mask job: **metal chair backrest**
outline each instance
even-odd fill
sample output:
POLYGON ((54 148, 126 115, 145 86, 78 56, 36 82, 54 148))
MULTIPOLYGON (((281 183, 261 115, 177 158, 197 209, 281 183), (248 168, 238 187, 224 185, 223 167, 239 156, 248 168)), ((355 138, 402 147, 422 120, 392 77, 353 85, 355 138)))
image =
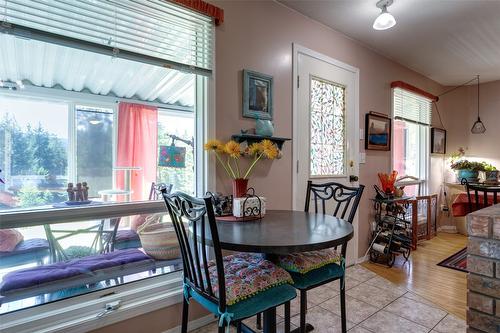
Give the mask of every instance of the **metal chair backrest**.
POLYGON ((466 186, 467 193, 468 199, 468 203, 469 213, 498 203, 498 198, 500 195, 500 186, 496 185, 480 184, 469 183, 466 178, 462 178, 461 184, 466 186))
POLYGON ((161 183, 157 184, 154 182, 152 182, 149 195, 149 200, 160 200, 161 198, 161 192, 164 188, 167 194, 171 193, 173 186, 173 184, 169 184, 161 183))
POLYGON ((220 244, 211 196, 207 196, 201 199, 192 197, 185 193, 181 192, 175 192, 171 194, 165 193, 168 191, 163 187, 162 194, 176 233, 180 248, 183 262, 184 281, 188 286, 207 299, 218 304, 220 312, 224 312, 226 307, 225 279, 222 252, 220 244), (209 273, 209 245, 214 249, 218 286, 212 286, 209 273), (206 234, 206 226, 211 235, 211 240, 207 239, 206 234), (218 290, 217 294, 214 290, 218 290))
POLYGON ((352 223, 358 207, 364 189, 364 185, 359 185, 359 187, 348 187, 340 183, 332 182, 317 184, 311 183, 313 182, 308 180, 305 207, 305 211, 309 212, 310 207, 311 195, 314 202, 314 213, 320 213, 327 214, 327 208, 330 203, 333 210, 332 215, 352 223))

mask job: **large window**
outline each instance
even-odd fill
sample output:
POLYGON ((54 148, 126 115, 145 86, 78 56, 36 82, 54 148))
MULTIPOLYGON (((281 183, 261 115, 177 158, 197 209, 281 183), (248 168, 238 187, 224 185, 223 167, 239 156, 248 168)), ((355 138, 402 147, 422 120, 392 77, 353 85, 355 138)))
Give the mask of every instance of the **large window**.
POLYGON ((49 333, 51 327, 70 332, 78 325, 89 325, 93 329, 112 322, 108 313, 105 323, 97 315, 108 301, 115 300, 124 303, 120 316, 125 313, 134 315, 166 305, 179 293, 181 261, 175 248, 176 238, 162 203, 151 189, 162 182, 170 189, 201 195, 207 190, 207 165, 201 149, 209 128, 207 110, 212 58, 212 19, 163 0, 139 1, 68 1, 0 0, 0 23, 7 34, 0 33, 0 165, 2 181, 0 186, 0 331, 5 332, 37 331, 40 326, 49 333), (161 223, 169 251, 152 255, 143 237, 144 225, 161 223), (74 204, 80 194, 88 200, 74 204), (36 310, 45 312, 48 318, 42 318, 36 310))
MULTIPOLYGON (((393 169, 397 171, 400 177, 408 176, 414 178, 413 185, 405 187, 405 193, 410 195, 425 194, 427 189, 430 153, 429 152, 429 129, 431 121, 431 100, 403 89, 395 88, 393 91, 394 143, 393 156, 393 169)), ((409 178, 411 184, 412 178, 409 178)))

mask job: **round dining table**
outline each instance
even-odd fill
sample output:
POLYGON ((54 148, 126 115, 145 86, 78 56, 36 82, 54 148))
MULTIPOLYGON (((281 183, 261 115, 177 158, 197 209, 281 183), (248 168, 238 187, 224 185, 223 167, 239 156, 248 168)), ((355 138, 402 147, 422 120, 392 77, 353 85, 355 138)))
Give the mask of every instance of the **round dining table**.
MULTIPOLYGON (((222 249, 241 252, 263 253, 271 261, 275 256, 299 252, 304 252, 335 247, 344 244, 353 237, 353 227, 348 221, 329 215, 310 213, 301 211, 283 210, 268 210, 262 219, 251 221, 237 222, 217 220, 217 228, 222 249)), ((264 311, 264 319, 263 332, 268 333, 276 333, 276 308, 264 311)), ((206 239, 210 244, 210 234, 207 224, 206 239)), ((246 326, 243 331, 252 332, 246 326)))

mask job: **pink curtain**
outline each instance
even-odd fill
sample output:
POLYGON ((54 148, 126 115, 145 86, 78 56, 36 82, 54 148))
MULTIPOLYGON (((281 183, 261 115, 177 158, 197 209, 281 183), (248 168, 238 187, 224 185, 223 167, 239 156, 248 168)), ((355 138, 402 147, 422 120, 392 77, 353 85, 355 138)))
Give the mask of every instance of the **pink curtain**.
MULTIPOLYGON (((145 105, 121 102, 119 105, 118 122, 118 133, 117 156, 116 167, 138 167, 142 169, 132 171, 131 182, 131 188, 133 191, 132 200, 147 200, 151 184, 156 181, 157 151, 157 108, 145 105)), ((117 174, 116 184, 118 188, 123 188, 124 184, 124 178, 123 171, 119 171, 117 174)))

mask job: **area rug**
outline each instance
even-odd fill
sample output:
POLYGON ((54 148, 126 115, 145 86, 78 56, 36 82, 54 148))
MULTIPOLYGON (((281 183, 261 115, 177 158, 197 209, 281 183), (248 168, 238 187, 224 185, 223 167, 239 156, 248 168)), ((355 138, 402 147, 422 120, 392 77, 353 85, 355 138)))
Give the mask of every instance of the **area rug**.
POLYGON ((467 270, 467 248, 465 248, 461 250, 442 261, 437 264, 437 265, 465 272, 469 272, 467 270))

